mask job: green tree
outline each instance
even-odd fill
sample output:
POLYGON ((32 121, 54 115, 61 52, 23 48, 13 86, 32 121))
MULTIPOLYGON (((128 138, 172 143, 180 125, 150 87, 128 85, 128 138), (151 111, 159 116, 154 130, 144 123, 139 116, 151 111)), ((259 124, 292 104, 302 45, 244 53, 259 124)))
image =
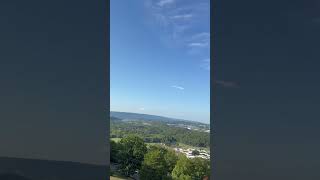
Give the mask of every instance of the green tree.
POLYGON ((193 159, 192 160, 192 168, 193 170, 191 175, 192 179, 202 179, 206 176, 209 176, 210 174, 210 161, 205 159, 199 158, 195 158, 193 159))
POLYGON ((181 156, 172 172, 172 178, 175 180, 183 180, 181 179, 188 180, 202 180, 205 176, 209 176, 210 172, 210 162, 207 160, 200 158, 188 159, 187 157, 183 156, 181 156))
POLYGON ((171 178, 170 174, 177 160, 177 157, 174 152, 158 146, 153 146, 145 156, 140 173, 140 179, 143 180, 151 180, 149 179, 158 180, 162 180, 171 179, 171 178))
POLYGON ((164 153, 166 152, 159 150, 161 149, 157 149, 151 151, 146 154, 144 159, 140 173, 140 179, 143 180, 147 180, 152 179, 157 180, 161 180, 163 176, 166 176, 166 163, 164 159, 164 153))
POLYGON ((168 173, 172 174, 171 173, 173 170, 178 160, 178 156, 176 154, 173 150, 167 150, 166 154, 164 155, 164 159, 165 159, 168 172, 168 173))
POLYGON ((190 175, 192 172, 192 167, 191 160, 190 160, 185 156, 183 155, 179 157, 179 159, 176 164, 172 172, 172 178, 175 180, 182 180, 180 179, 187 180, 191 180, 191 176, 190 175))
POLYGON ((176 144, 176 140, 177 141, 174 137, 170 136, 166 136, 162 138, 161 141, 163 143, 166 145, 168 145, 168 146, 176 144))
POLYGON ((145 144, 141 138, 137 136, 131 135, 128 136, 123 138, 122 138, 119 143, 121 147, 120 148, 117 155, 118 155, 119 162, 120 164, 120 168, 124 175, 129 176, 133 175, 136 171, 140 169, 144 156, 147 151, 147 148, 145 144))
POLYGON ((183 175, 180 175, 178 179, 175 180, 192 180, 191 176, 182 174, 183 175))

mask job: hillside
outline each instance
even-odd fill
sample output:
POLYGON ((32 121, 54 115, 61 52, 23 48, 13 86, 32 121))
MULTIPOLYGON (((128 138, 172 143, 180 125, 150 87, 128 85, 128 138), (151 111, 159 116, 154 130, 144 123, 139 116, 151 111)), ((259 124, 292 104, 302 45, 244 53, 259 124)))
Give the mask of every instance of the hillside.
POLYGON ((121 120, 117 118, 111 117, 110 120, 111 130, 110 137, 114 140, 125 137, 130 134, 133 134, 139 136, 147 143, 162 143, 174 145, 178 143, 178 144, 183 145, 183 144, 195 147, 209 148, 210 142, 210 135, 205 127, 197 126, 186 124, 180 122, 176 124, 172 123, 167 123, 162 121, 134 119, 135 120, 125 119, 121 120))
POLYGON ((145 120, 162 121, 172 121, 176 119, 166 117, 153 115, 145 114, 135 113, 125 112, 111 111, 110 114, 110 116, 122 119, 136 119, 145 120))
POLYGON ((198 127, 207 130, 209 130, 211 125, 203 123, 194 121, 179 119, 172 118, 161 116, 145 114, 136 113, 126 112, 111 111, 110 114, 111 117, 120 119, 124 120, 128 119, 129 120, 139 120, 152 121, 156 121, 170 124, 177 125, 182 124, 186 126, 193 126, 198 127))

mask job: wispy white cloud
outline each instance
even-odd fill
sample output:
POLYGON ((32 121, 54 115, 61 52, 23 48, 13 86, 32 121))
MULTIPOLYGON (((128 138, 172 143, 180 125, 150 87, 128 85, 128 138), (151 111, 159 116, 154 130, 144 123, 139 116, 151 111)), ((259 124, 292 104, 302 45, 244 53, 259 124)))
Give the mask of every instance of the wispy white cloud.
MULTIPOLYGON (((149 13, 148 18, 152 18, 148 22, 151 28, 155 28, 156 31, 161 31, 159 39, 169 48, 181 48, 187 54, 192 56, 196 56, 205 57, 209 56, 210 50, 210 37, 209 28, 210 10, 209 6, 210 0, 145 0, 146 9, 149 13)), ((210 61, 203 61, 197 57, 195 58, 198 59, 198 63, 197 67, 205 70, 210 71, 210 61)), ((175 86, 176 90, 177 89, 183 90, 183 87, 175 86)))
POLYGON ((192 42, 194 43, 189 43, 188 46, 193 47, 206 47, 210 44, 209 43, 203 42, 192 42))
POLYGON ((178 14, 180 15, 175 15, 170 18, 173 19, 180 19, 187 20, 193 17, 195 15, 191 14, 178 14))
POLYGON ((210 39, 210 33, 206 32, 202 32, 200 33, 195 34, 190 38, 193 40, 201 39, 204 40, 202 39, 206 40, 210 39))
POLYGON ((181 1, 177 0, 145 0, 146 7, 150 14, 153 18, 151 23, 155 23, 160 25, 160 30, 163 30, 167 36, 161 37, 165 39, 164 41, 170 41, 172 42, 167 44, 175 44, 182 47, 192 48, 207 47, 208 43, 203 40, 209 34, 203 33, 196 34, 198 27, 204 24, 202 22, 209 18, 209 0, 185 0, 181 1))
POLYGON ((146 108, 142 107, 138 109, 141 111, 144 111, 145 109, 146 108))
POLYGON ((188 46, 191 47, 208 47, 210 44, 210 34, 206 32, 202 32, 202 33, 195 34, 192 36, 191 37, 188 41, 188 46))
POLYGON ((162 7, 166 5, 171 4, 175 2, 175 0, 161 0, 156 4, 161 7, 162 7))
POLYGON ((171 87, 181 90, 184 90, 185 88, 180 86, 174 85, 172 86, 171 87))

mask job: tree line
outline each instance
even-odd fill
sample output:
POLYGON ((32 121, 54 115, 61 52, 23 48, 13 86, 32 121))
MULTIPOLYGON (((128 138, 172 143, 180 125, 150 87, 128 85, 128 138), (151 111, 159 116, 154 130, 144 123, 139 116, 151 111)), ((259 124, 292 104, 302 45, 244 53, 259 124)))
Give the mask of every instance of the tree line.
POLYGON ((123 138, 118 142, 112 141, 111 139, 111 163, 119 163, 119 170, 121 174, 131 178, 134 174, 138 173, 141 180, 151 180, 149 179, 158 180, 196 180, 209 179, 210 169, 210 161, 200 158, 188 159, 185 155, 181 154, 177 154, 171 149, 166 148, 158 145, 154 145, 147 147, 142 138, 134 135, 130 135, 123 138))
POLYGON ((168 142, 173 143, 181 143, 196 147, 210 147, 210 134, 205 132, 198 131, 186 129, 187 128, 171 127, 164 123, 160 122, 147 122, 153 125, 146 125, 145 121, 128 122, 116 121, 111 121, 111 138, 122 138, 129 134, 133 134, 139 136, 145 141, 143 142, 152 143, 168 142))

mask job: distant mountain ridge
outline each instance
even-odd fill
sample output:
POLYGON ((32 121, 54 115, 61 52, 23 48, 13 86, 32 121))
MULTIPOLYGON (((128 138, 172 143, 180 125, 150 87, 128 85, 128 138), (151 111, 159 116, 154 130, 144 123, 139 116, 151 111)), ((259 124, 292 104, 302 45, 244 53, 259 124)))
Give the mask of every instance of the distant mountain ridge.
POLYGON ((143 120, 160 121, 170 123, 185 122, 189 123, 202 124, 207 124, 205 123, 195 121, 179 119, 171 118, 162 116, 146 114, 134 113, 128 112, 110 111, 110 117, 121 119, 126 119, 143 120))

